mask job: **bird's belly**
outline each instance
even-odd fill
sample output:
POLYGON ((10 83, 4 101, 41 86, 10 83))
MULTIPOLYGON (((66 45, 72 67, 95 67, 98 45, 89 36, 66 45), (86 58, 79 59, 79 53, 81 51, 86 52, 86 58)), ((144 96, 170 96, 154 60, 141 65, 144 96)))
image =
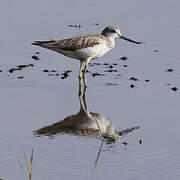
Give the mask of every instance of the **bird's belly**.
POLYGON ((61 50, 57 50, 58 53, 63 54, 63 55, 71 58, 78 59, 80 60, 80 58, 75 51, 69 51, 61 50))
POLYGON ((107 47, 109 46, 103 45, 95 45, 95 46, 82 49, 76 50, 76 52, 80 57, 81 55, 82 59, 93 59, 98 58, 102 56, 110 50, 112 48, 107 47))

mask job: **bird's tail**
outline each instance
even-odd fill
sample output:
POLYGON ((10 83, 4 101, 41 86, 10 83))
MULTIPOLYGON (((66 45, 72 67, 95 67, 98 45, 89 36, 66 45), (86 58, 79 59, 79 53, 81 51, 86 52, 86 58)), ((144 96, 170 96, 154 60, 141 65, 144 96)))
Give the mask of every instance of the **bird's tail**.
POLYGON ((50 43, 54 42, 54 40, 50 40, 48 41, 35 41, 31 44, 33 45, 42 46, 48 43, 50 43))

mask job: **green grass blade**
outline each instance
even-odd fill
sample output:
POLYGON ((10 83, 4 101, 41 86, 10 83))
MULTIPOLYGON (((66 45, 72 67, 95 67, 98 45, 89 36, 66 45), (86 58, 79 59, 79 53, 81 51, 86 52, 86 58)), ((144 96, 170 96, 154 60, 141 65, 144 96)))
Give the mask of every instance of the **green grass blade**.
POLYGON ((31 180, 32 174, 32 168, 33 160, 34 152, 32 147, 32 154, 31 152, 30 162, 29 166, 28 175, 29 180, 31 180))
POLYGON ((26 162, 27 168, 28 172, 29 170, 29 166, 27 158, 25 151, 24 152, 24 157, 26 162))

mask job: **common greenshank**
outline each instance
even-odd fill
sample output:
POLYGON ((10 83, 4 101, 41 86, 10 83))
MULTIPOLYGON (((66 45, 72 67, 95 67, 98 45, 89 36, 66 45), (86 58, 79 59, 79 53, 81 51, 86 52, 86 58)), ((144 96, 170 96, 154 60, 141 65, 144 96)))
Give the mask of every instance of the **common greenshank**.
POLYGON ((80 62, 80 67, 78 76, 79 80, 79 84, 81 87, 81 82, 83 78, 84 84, 84 86, 87 86, 86 76, 86 72, 89 61, 93 59, 99 58, 105 54, 113 48, 114 48, 115 44, 115 40, 116 38, 123 39, 130 42, 138 44, 140 44, 143 42, 138 42, 130 39, 122 35, 119 28, 117 27, 108 26, 103 30, 101 34, 78 36, 70 38, 58 40, 51 39, 47 41, 34 41, 31 45, 35 45, 55 51, 66 56, 74 59, 78 59, 80 62), (82 64, 85 63, 84 70, 82 70, 82 64))

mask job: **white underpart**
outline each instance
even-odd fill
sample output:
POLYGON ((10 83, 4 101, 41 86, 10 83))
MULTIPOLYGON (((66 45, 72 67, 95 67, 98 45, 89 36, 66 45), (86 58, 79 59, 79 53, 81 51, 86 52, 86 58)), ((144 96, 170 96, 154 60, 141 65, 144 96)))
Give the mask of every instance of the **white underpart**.
POLYGON ((99 58, 105 54, 109 51, 115 46, 113 44, 110 48, 107 44, 103 43, 104 44, 99 44, 92 47, 90 47, 82 49, 76 50, 76 55, 80 57, 81 60, 82 58, 82 61, 87 60, 96 59, 94 58, 99 58))

